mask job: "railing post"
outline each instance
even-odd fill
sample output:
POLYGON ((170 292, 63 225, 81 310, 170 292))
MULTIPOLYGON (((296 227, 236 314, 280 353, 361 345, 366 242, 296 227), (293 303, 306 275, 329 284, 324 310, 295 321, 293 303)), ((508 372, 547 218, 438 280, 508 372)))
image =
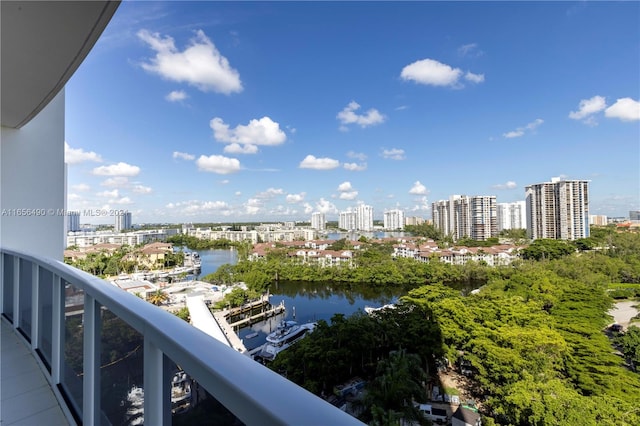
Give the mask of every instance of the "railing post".
POLYGON ((166 358, 163 353, 149 338, 145 336, 144 341, 144 423, 150 425, 170 425, 171 421, 170 379, 167 366, 166 358))
POLYGON ((19 329, 20 319, 19 293, 20 281, 20 258, 17 256, 13 256, 13 329, 19 329))
POLYGON ((38 347, 40 329, 39 328, 40 303, 39 296, 39 266, 34 262, 32 262, 32 294, 31 317, 31 347, 34 352, 38 347))
POLYGON ((53 278, 52 303, 52 354, 51 377, 54 385, 61 383, 63 373, 64 351, 65 342, 64 337, 64 323, 65 305, 64 288, 62 284, 62 278, 58 275, 54 273, 53 278))
POLYGON ((85 292, 84 295, 84 318, 83 341, 83 425, 91 426, 100 425, 100 416, 101 412, 100 405, 100 355, 101 323, 100 306, 94 298, 85 292))

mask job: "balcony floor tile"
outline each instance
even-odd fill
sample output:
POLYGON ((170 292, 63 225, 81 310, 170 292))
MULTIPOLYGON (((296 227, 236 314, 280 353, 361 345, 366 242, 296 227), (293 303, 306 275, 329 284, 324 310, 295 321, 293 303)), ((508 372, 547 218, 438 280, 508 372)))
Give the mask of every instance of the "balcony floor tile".
POLYGON ((0 355, 1 359, 0 376, 0 397, 1 401, 0 410, 0 426, 19 425, 69 425, 50 386, 42 370, 28 348, 13 331, 11 326, 6 320, 0 319, 1 327, 0 355))

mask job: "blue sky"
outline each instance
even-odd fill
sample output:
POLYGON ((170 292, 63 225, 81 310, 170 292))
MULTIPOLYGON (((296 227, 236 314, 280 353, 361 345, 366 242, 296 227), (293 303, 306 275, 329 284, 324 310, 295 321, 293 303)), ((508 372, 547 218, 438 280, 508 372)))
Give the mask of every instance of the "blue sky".
POLYGON ((180 2, 123 2, 95 47, 66 86, 66 160, 68 164, 68 208, 73 209, 127 209, 133 213, 133 222, 226 222, 308 220, 313 211, 325 212, 328 220, 337 220, 337 213, 362 203, 374 206, 374 219, 381 219, 384 211, 400 207, 409 216, 431 217, 430 203, 454 195, 496 195, 498 203, 524 200, 525 185, 545 182, 556 176, 590 180, 590 213, 621 217, 640 208, 640 8, 639 2, 180 2))

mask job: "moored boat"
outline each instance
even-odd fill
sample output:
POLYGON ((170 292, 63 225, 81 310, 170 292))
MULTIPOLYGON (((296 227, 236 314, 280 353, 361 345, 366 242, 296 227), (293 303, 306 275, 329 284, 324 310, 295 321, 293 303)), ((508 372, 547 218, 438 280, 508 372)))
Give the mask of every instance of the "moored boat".
POLYGON ((295 321, 287 321, 283 320, 278 326, 276 330, 269 334, 266 338, 266 342, 260 351, 257 355, 260 358, 267 361, 272 361, 281 352, 297 342, 315 329, 317 323, 311 323, 299 324, 295 321))

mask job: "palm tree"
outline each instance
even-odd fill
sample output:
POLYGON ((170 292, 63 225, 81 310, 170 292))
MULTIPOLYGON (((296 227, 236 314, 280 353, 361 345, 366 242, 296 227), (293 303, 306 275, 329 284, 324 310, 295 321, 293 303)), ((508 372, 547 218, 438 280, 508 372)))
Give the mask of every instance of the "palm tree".
POLYGON ((160 289, 157 289, 152 293, 147 296, 147 301, 157 306, 161 305, 162 304, 169 299, 169 295, 160 289))

